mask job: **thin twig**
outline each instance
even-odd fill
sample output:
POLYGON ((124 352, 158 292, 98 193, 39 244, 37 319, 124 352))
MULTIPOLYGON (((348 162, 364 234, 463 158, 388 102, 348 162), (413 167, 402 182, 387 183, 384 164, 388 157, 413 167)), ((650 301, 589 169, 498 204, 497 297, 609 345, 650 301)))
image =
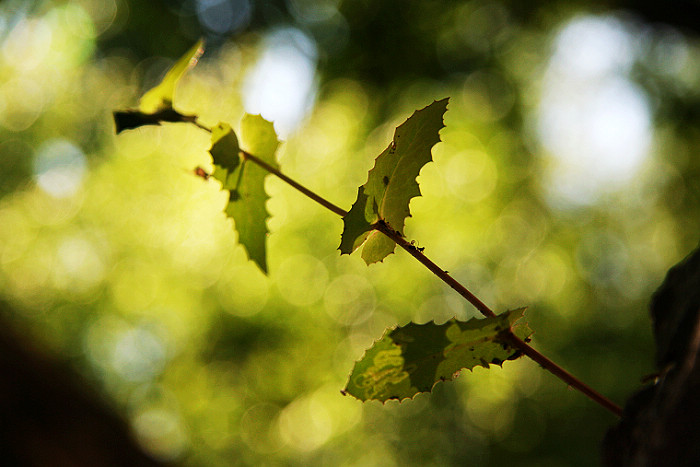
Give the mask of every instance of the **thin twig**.
POLYGON ((202 129, 210 133, 212 132, 211 128, 203 124, 198 120, 200 119, 195 119, 192 123, 201 129, 202 129))
MULTIPOLYGON (((509 344, 526 355, 570 386, 578 390, 592 400, 619 417, 622 415, 622 409, 606 397, 599 393, 520 339, 511 332, 505 336, 509 344)), ((497 315, 465 287, 433 262, 422 252, 384 222, 380 221, 373 226, 401 247, 473 305, 485 316, 490 317, 497 315)), ((260 166, 289 184, 323 206, 337 214, 344 217, 347 212, 289 178, 278 170, 251 154, 241 151, 244 157, 260 166)))
POLYGON ((505 337, 511 345, 516 348, 536 362, 542 367, 566 383, 571 387, 576 389, 585 395, 620 418, 622 415, 622 408, 606 397, 596 391, 585 383, 562 368, 547 357, 536 350, 511 332, 505 337))
MULTIPOLYGON (((348 212, 318 195, 284 174, 274 167, 261 159, 242 149, 238 151, 244 160, 249 160, 262 168, 268 172, 276 176, 305 195, 328 209, 342 217, 344 217, 348 212)), ((212 132, 211 128, 203 124, 196 118, 193 122, 196 126, 210 133, 212 132)))
POLYGON ((251 154, 242 150, 240 152, 243 156, 243 158, 255 163, 270 173, 276 176, 321 205, 342 217, 348 214, 346 211, 313 192, 282 173, 277 169, 251 154))
POLYGON ((380 222, 375 223, 375 228, 381 232, 392 240, 420 262, 474 306, 485 316, 490 317, 496 316, 496 314, 465 287, 455 279, 448 274, 448 272, 439 267, 417 248, 384 222, 380 222))
MULTIPOLYGON (((589 398, 617 416, 622 417, 622 409, 610 400, 565 370, 521 339, 510 332, 503 337, 515 348, 519 350, 557 377, 589 398)), ((380 221, 372 226, 391 239, 474 306, 486 317, 497 316, 492 310, 460 283, 439 267, 400 234, 384 222, 380 221)), ((249 160, 280 179, 329 210, 342 217, 346 216, 348 212, 332 203, 285 175, 277 169, 259 158, 241 149, 240 154, 244 160, 249 160)), ((206 131, 210 132, 212 130, 195 119, 192 123, 206 131)))
MULTIPOLYGON (((575 388, 591 399, 618 416, 622 416, 622 409, 610 400, 565 370, 522 340, 511 332, 505 336, 509 343, 570 386, 575 388)), ((456 291, 479 310, 486 317, 497 316, 494 312, 462 285, 428 258, 418 249, 385 223, 377 222, 375 227, 395 242, 456 291)))

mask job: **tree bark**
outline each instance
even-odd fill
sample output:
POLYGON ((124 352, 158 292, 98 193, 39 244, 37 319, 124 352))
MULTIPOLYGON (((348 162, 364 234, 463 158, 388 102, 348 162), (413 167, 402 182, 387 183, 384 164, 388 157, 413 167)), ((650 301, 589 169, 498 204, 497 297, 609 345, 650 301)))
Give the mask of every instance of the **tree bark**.
POLYGON ((653 466, 691 466, 700 465, 700 374, 700 248, 670 270, 664 282, 652 298, 651 311, 657 348, 657 367, 659 371, 654 384, 644 388, 630 398, 625 408, 621 422, 608 432, 603 443, 603 458, 606 465, 642 467, 653 466))
POLYGON ((8 304, 0 301, 0 464, 8 466, 39 467, 51 466, 152 467, 164 465, 145 454, 132 437, 128 425, 91 389, 89 384, 67 364, 48 354, 13 329, 7 317, 17 313, 8 304))

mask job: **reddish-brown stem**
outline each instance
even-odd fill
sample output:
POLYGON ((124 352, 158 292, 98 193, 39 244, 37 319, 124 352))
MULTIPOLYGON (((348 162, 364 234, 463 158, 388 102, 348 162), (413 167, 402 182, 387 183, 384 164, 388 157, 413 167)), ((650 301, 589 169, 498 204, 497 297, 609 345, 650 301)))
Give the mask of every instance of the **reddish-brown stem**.
POLYGON ((190 123, 192 123, 196 126, 210 133, 212 132, 212 129, 209 127, 200 122, 198 118, 196 116, 193 121, 190 123))
POLYGON ((566 383, 571 387, 576 389, 592 400, 619 417, 622 417, 622 409, 616 404, 565 370, 522 340, 516 336, 511 332, 505 337, 511 345, 536 362, 542 367, 547 370, 566 383))
MULTIPOLYGON (((622 409, 610 400, 565 370, 512 333, 508 333, 505 338, 513 347, 519 350, 573 388, 578 390, 595 402, 618 416, 622 416, 622 409)), ((379 221, 372 226, 387 236, 473 305, 486 317, 492 317, 497 315, 465 287, 433 262, 421 251, 383 221, 379 221)), ((269 172, 275 175, 312 199, 340 216, 345 216, 348 212, 333 204, 294 181, 273 167, 249 153, 241 151, 244 158, 257 164, 269 172)))
MULTIPOLYGON (((533 348, 526 342, 509 332, 504 337, 512 347, 516 348, 571 387, 576 389, 592 400, 619 417, 622 416, 622 409, 617 405, 562 368, 551 360, 533 348)), ((391 239, 474 306, 486 317, 493 317, 497 315, 465 287, 423 254, 421 250, 410 243, 400 234, 383 221, 379 221, 372 226, 391 239)), ((285 175, 277 169, 264 161, 241 149, 240 153, 243 159, 251 161, 270 173, 276 176, 305 195, 343 218, 348 212, 328 201, 285 175)), ((198 127, 211 132, 209 128, 195 120, 194 122, 198 127)))
POLYGON ((448 272, 440 268, 426 256, 416 247, 409 242, 397 232, 385 223, 380 221, 374 224, 375 228, 387 236, 411 255, 452 288, 480 311, 484 316, 491 317, 496 315, 493 311, 460 283, 448 274, 448 272))
MULTIPOLYGON (((562 368, 512 333, 505 336, 509 343, 570 386, 575 388, 591 399, 618 416, 623 415, 620 407, 562 368)), ((445 271, 440 268, 418 249, 385 223, 381 221, 375 224, 376 229, 385 234, 425 266, 432 272, 456 291, 479 310, 486 317, 497 316, 494 312, 445 271)))
MULTIPOLYGON (((346 211, 323 198, 287 176, 271 165, 261 159, 246 151, 240 150, 240 154, 244 160, 250 160, 268 172, 276 176, 308 197, 320 204, 326 208, 342 217, 343 217, 348 213, 346 211)), ((211 128, 203 124, 196 118, 193 122, 196 126, 210 133, 212 132, 211 128)))
POLYGON ((244 159, 253 162, 270 173, 276 176, 302 193, 323 206, 342 217, 346 215, 348 212, 330 202, 288 177, 272 166, 251 154, 242 150, 240 152, 244 159))

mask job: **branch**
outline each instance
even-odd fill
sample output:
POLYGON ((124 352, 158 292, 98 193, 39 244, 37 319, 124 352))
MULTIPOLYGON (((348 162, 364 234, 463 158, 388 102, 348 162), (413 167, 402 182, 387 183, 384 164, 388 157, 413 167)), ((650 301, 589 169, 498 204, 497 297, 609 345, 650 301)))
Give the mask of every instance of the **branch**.
MULTIPOLYGON (((565 370, 509 331, 504 337, 508 343, 522 352, 554 375, 592 400, 619 417, 622 417, 622 409, 614 403, 565 370)), ((479 310, 486 317, 497 316, 494 312, 465 287, 433 262, 418 249, 385 222, 381 220, 373 225, 375 229, 381 232, 396 243, 479 310)), ((245 160, 251 161, 270 173, 276 176, 311 199, 343 218, 348 212, 334 204, 290 178, 275 168, 253 155, 240 149, 240 156, 245 160)), ((177 121, 191 123, 206 131, 211 132, 210 128, 198 121, 196 117, 178 115, 171 121, 177 121)), ((148 124, 154 124, 150 120, 148 124)))
MULTIPOLYGON (((592 400, 619 417, 622 417, 622 409, 610 400, 568 372, 510 332, 503 337, 513 346, 570 386, 578 390, 592 400)), ((390 227, 383 220, 374 224, 375 229, 381 232, 392 240, 473 305, 485 316, 490 317, 497 315, 465 287, 433 262, 418 249, 390 227)), ((289 184, 326 208, 343 217, 347 212, 306 188, 254 156, 241 150, 244 158, 257 164, 261 167, 289 184)))

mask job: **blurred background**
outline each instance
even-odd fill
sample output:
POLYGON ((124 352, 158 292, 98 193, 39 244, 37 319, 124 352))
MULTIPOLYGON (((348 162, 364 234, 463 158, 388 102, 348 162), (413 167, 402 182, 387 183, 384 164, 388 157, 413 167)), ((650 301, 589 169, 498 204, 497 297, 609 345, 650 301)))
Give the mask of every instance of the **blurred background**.
POLYGON ((27 342, 69 364, 127 423, 137 442, 155 460, 190 466, 269 465, 425 466, 457 465, 586 466, 598 464, 600 440, 616 418, 524 358, 487 371, 478 369, 404 403, 363 403, 340 394, 354 362, 388 327, 413 321, 468 319, 479 313, 402 251, 368 268, 358 255, 339 256, 341 219, 269 176, 268 278, 247 258, 222 210, 226 197, 215 184, 192 175, 195 166, 209 167, 209 135, 184 123, 138 129, 115 136, 110 111, 131 107, 200 36, 207 39, 207 52, 176 90, 174 108, 212 125, 222 120, 236 125, 245 111, 273 120, 283 142, 278 156, 283 172, 347 210, 397 125, 433 100, 451 96, 441 140, 419 178, 423 197, 413 199, 405 234, 495 311, 527 306, 535 347, 621 405, 653 370, 654 349, 647 305, 667 270, 697 246, 700 223, 700 51, 697 2, 576 1, 526 2, 511 1, 265 0, 3 0, 0 9, 0 318, 27 342))

